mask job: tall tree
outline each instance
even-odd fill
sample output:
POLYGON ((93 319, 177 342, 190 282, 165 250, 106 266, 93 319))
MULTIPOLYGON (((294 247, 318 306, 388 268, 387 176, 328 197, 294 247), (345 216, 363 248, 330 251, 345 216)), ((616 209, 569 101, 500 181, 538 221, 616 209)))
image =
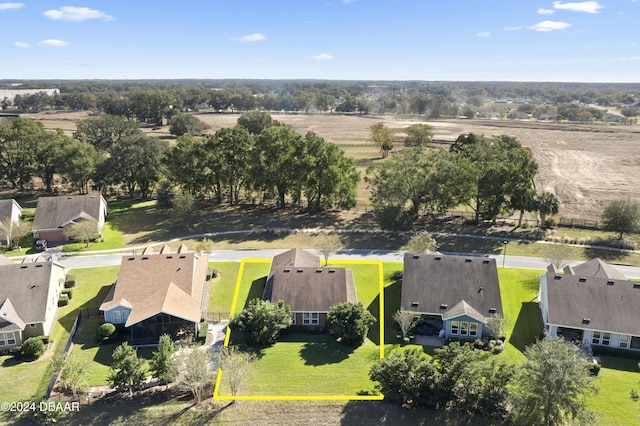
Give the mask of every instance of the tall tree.
POLYGON ((212 165, 216 170, 216 174, 221 181, 221 184, 226 188, 230 204, 238 204, 240 189, 243 187, 248 176, 247 165, 250 160, 250 153, 253 146, 253 139, 250 133, 242 125, 238 125, 232 128, 223 128, 217 131, 214 135, 207 138, 206 147, 207 151, 211 158, 212 165))
POLYGON ((346 156, 343 150, 335 144, 329 143, 311 131, 305 135, 306 149, 306 154, 303 160, 306 164, 307 176, 304 186, 310 212, 318 212, 324 209, 336 206, 342 209, 349 209, 355 207, 357 200, 357 185, 360 180, 360 175, 352 158, 346 156))
POLYGON ((161 177, 164 157, 168 148, 168 143, 151 136, 138 135, 125 138, 109 149, 110 156, 102 165, 107 171, 112 181, 123 185, 129 193, 130 197, 134 196, 136 189, 139 189, 143 198, 147 197, 161 177))
POLYGON ((620 241, 624 234, 637 232, 640 228, 640 201, 627 198, 625 199, 617 199, 610 202, 605 208, 602 215, 603 227, 604 230, 618 233, 620 241))
POLYGON ((54 132, 46 132, 46 137, 36 146, 36 158, 40 166, 36 168, 35 174, 41 178, 45 185, 46 191, 50 193, 53 189, 55 176, 59 175, 65 167, 65 161, 68 159, 69 147, 73 143, 71 138, 65 135, 61 129, 58 129, 54 132))
POLYGON ((92 145, 99 151, 107 151, 115 144, 126 138, 137 135, 141 133, 136 123, 128 120, 124 117, 105 114, 97 117, 92 117, 79 121, 76 125, 76 130, 73 134, 74 138, 92 145))
POLYGON ((74 139, 70 139, 65 147, 63 164, 60 172, 64 183, 70 184, 70 186, 81 194, 87 194, 89 190, 89 183, 97 168, 103 158, 91 144, 74 139))
POLYGON ((329 257, 343 247, 342 242, 339 236, 334 234, 321 234, 317 239, 315 243, 316 248, 321 252, 325 260, 325 266, 329 265, 328 264, 329 257))
POLYGON ((436 251, 438 246, 436 240, 432 237, 430 233, 426 231, 422 231, 415 234, 410 238, 406 245, 401 248, 406 251, 415 252, 436 251))
POLYGON ((373 144, 377 146, 380 150, 382 158, 386 158, 391 150, 393 149, 393 135, 390 130, 382 123, 376 123, 370 127, 371 137, 370 139, 373 144))
POLYGON ((11 217, 7 217, 3 218, 0 218, 0 240, 6 241, 13 247, 18 247, 21 238, 30 234, 32 230, 32 223, 21 219, 16 222, 13 222, 11 217))
POLYGON ((270 114, 264 111, 250 111, 241 115, 237 120, 237 124, 245 128, 250 134, 255 136, 259 134, 265 129, 274 125, 278 125, 277 121, 274 121, 270 114))
POLYGON ((37 170, 37 147, 47 139, 48 135, 41 123, 30 119, 10 118, 0 122, 0 177, 3 177, 9 181, 14 189, 16 188, 23 191, 26 185, 30 183, 37 170))
POLYGON ((144 368, 144 360, 138 357, 137 351, 125 342, 115 348, 112 355, 113 360, 107 381, 115 387, 127 389, 132 396, 134 387, 142 383, 145 377, 144 368))
POLYGON ((513 401, 514 411, 514 416, 517 420, 526 424, 538 424, 547 426, 562 425, 567 419, 579 423, 592 421, 594 416, 587 406, 586 397, 595 393, 596 389, 592 382, 587 362, 579 357, 579 348, 561 339, 551 339, 545 338, 526 348, 525 352, 526 360, 519 368, 514 381, 514 397, 513 401))
POLYGON ((169 121, 170 133, 177 136, 181 136, 187 134, 198 136, 202 134, 204 130, 203 124, 196 116, 182 113, 178 113, 172 117, 169 121))
POLYGON ((300 134, 290 127, 271 127, 262 131, 255 140, 255 148, 252 152, 252 168, 253 186, 257 189, 268 192, 276 191, 278 198, 278 204, 281 208, 285 208, 285 200, 287 195, 291 194, 295 197, 301 191, 305 181, 306 173, 305 151, 306 147, 304 140, 300 134))
POLYGON ((85 243, 85 247, 89 247, 90 242, 100 237, 100 235, 97 222, 90 220, 83 220, 69 226, 65 231, 65 234, 69 239, 85 243))
POLYGON ((185 191, 195 196, 200 197, 209 192, 214 183, 214 179, 220 174, 216 165, 212 164, 210 153, 205 140, 195 138, 190 135, 185 135, 178 138, 174 147, 169 150, 164 161, 170 180, 181 187, 185 191))

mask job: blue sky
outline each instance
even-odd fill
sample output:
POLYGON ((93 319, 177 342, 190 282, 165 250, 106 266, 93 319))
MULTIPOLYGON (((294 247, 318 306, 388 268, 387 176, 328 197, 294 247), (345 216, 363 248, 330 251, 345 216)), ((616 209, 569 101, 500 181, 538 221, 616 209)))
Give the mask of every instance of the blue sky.
POLYGON ((144 1, 0 0, 0 78, 50 79, 232 78, 281 79, 563 81, 606 82, 640 82, 640 0, 557 1, 507 0, 261 0, 144 1))

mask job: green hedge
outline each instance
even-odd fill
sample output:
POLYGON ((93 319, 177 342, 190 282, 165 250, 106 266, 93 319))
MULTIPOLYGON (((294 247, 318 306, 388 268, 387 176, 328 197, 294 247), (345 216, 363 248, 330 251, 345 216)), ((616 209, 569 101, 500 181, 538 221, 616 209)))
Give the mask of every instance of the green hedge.
POLYGON ((75 287, 76 283, 76 277, 73 275, 67 275, 64 286, 66 288, 70 288, 75 287))
POLYGON ((593 354, 596 356, 607 356, 640 360, 640 351, 613 348, 602 346, 596 345, 592 345, 593 354))
POLYGON ((65 295, 68 299, 72 299, 73 297, 73 290, 69 289, 64 289, 66 290, 62 290, 62 294, 64 298, 65 295))
POLYGON ((58 301, 58 307, 68 306, 66 305, 68 305, 70 301, 68 297, 60 297, 58 301))

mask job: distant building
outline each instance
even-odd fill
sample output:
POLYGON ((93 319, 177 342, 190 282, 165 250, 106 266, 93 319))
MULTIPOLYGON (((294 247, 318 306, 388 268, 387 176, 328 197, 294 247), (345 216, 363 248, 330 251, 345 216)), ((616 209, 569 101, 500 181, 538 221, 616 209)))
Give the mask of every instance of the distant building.
POLYGON ((107 204, 105 199, 100 194, 95 195, 60 196, 54 197, 40 197, 37 204, 33 226, 33 234, 35 239, 42 239, 51 242, 64 242, 69 240, 64 231, 70 226, 80 221, 87 220, 93 221, 97 223, 99 232, 103 232, 102 231, 107 213, 107 204))
POLYGON ((0 100, 6 98, 12 102, 17 94, 21 96, 37 94, 37 93, 44 92, 49 96, 53 96, 60 93, 60 91, 57 87, 53 89, 0 89, 0 100))

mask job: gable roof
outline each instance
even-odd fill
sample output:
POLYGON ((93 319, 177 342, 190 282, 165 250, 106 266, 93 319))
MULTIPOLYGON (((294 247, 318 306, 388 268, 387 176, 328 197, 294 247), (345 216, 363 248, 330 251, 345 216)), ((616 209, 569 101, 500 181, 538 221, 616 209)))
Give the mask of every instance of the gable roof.
POLYGON ((265 288, 263 299, 273 301, 282 300, 291 307, 293 312, 328 312, 331 307, 339 303, 346 302, 356 303, 357 299, 352 271, 341 268, 320 268, 320 261, 319 257, 300 249, 293 249, 274 257, 265 288))
POLYGON ((580 329, 588 329, 640 336, 640 284, 635 284, 631 281, 601 277, 586 277, 582 275, 566 273, 558 275, 554 268, 549 267, 546 274, 547 283, 548 319, 549 324, 580 329))
POLYGON ((12 217, 12 212, 13 214, 14 209, 18 209, 21 213, 22 207, 13 199, 5 199, 0 201, 0 222, 4 220, 4 219, 8 217, 12 217))
POLYGON ((404 310, 434 315, 440 315, 446 319, 465 314, 484 322, 491 316, 504 317, 501 299, 495 259, 424 253, 405 253, 404 260, 404 271, 402 285, 401 306, 404 310))
POLYGON ((565 267, 565 272, 571 273, 575 275, 586 277, 594 277, 614 279, 626 280, 625 275, 614 268, 610 265, 595 257, 594 259, 572 267, 565 267))
POLYGON ((59 284, 50 282, 53 268, 63 268, 60 264, 49 261, 14 263, 8 264, 4 263, 0 264, 0 301, 0 317, 13 323, 23 329, 25 324, 30 323, 44 322, 46 318, 49 288, 50 285, 59 284))
POLYGON ((37 204, 33 227, 34 230, 57 229, 68 224, 77 219, 91 220, 98 221, 102 209, 105 216, 107 213, 107 207, 105 199, 100 195, 79 195, 75 196, 40 197, 37 204))
POLYGON ((1 254, 0 255, 0 265, 11 265, 16 263, 12 261, 12 260, 5 256, 1 254))
POLYGON ((193 322, 199 322, 201 318, 201 307, 208 263, 206 256, 199 256, 192 252, 169 253, 165 250, 161 253, 154 254, 148 246, 141 255, 123 256, 117 281, 112 287, 99 309, 105 311, 120 306, 129 307, 131 311, 125 326, 130 326, 160 313, 164 313, 193 322))

